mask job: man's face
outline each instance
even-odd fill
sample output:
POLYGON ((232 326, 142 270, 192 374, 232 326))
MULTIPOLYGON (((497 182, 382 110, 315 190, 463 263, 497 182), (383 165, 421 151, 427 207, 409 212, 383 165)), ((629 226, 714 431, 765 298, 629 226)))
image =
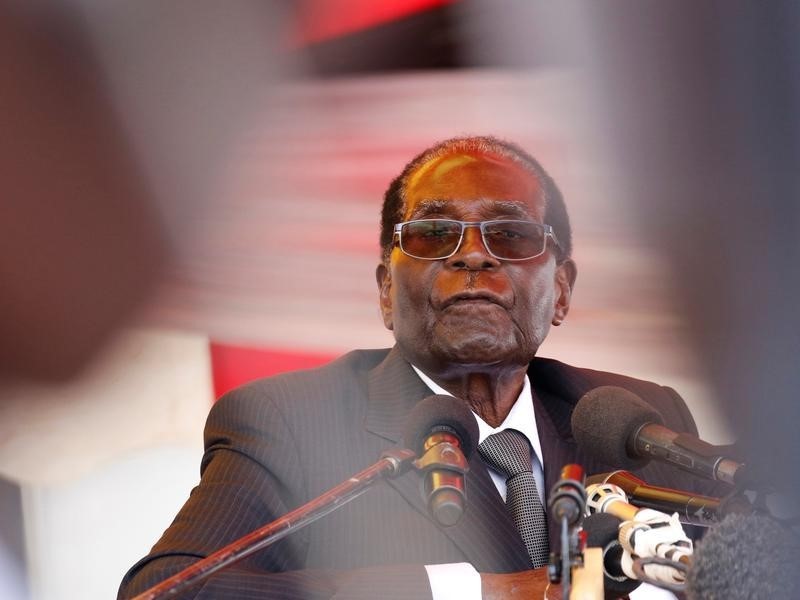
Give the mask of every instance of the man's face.
MULTIPOLYGON (((576 270, 571 260, 557 266, 551 244, 542 256, 517 262, 499 260, 491 256, 483 245, 479 228, 465 228, 463 242, 454 256, 439 260, 422 260, 407 256, 396 246, 392 251, 387 264, 379 265, 377 272, 381 309, 386 327, 393 331, 397 342, 405 357, 422 368, 427 367, 441 373, 466 367, 528 364, 547 335, 551 323, 560 324, 567 312, 576 270)), ((535 176, 510 160, 493 154, 459 152, 432 160, 418 168, 408 179, 404 219, 447 218, 465 221, 500 219, 530 220, 543 223, 545 208, 539 183, 535 176)))

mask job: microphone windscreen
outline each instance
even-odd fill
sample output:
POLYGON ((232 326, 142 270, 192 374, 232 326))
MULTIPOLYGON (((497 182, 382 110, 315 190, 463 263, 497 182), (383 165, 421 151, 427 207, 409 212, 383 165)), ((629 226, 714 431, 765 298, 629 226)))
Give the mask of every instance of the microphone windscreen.
POLYGON ((800 545, 792 536, 787 527, 764 515, 753 514, 744 516, 738 515, 729 515, 718 525, 710 529, 696 545, 691 566, 687 576, 687 598, 694 599, 717 598, 728 600, 748 600, 754 598, 800 598, 800 581, 796 564, 800 545))
POLYGON ((622 521, 617 517, 608 513, 595 513, 586 517, 583 522, 583 528, 586 533, 586 545, 589 547, 598 547, 603 548, 608 544, 617 539, 619 527, 622 521))
POLYGON ((607 597, 617 598, 622 596, 626 596, 640 585, 639 581, 627 578, 621 570, 620 559, 623 549, 618 543, 619 527, 622 520, 608 513, 595 513, 585 518, 583 522, 583 529, 586 534, 586 546, 604 549, 604 587, 607 597), (610 544, 611 549, 606 550, 610 544))
POLYGON ((432 395, 419 402, 411 411, 405 425, 403 439, 406 446, 418 454, 422 453, 425 439, 433 433, 440 431, 449 431, 453 433, 460 439, 462 451, 467 460, 477 447, 479 436, 477 421, 465 402, 452 396, 444 395, 432 395))
POLYGON ((614 386, 602 386, 589 391, 578 401, 571 418, 571 424, 574 437, 582 450, 601 461, 618 469, 639 469, 650 461, 646 458, 633 456, 627 452, 628 442, 639 427, 647 423, 663 424, 663 419, 657 411, 630 391, 614 386))

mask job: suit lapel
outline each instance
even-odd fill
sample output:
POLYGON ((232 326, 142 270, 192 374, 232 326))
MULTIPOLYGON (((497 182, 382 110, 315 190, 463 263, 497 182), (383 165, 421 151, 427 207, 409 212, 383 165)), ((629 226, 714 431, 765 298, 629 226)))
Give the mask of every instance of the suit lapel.
POLYGON ((441 529, 464 553, 468 560, 481 572, 509 572, 525 570, 530 568, 526 547, 513 521, 484 464, 475 451, 470 463, 470 469, 465 481, 467 499, 465 512, 457 526, 441 529))
MULTIPOLYGON (((457 526, 441 527, 430 517, 420 491, 420 475, 415 471, 387 481, 413 508, 424 516, 463 553, 465 560, 473 564, 481 572, 507 572, 529 568, 525 546, 480 458, 474 452, 465 481, 467 500, 465 512, 457 526)), ((368 379, 369 404, 365 421, 367 431, 396 443, 400 441, 404 424, 410 411, 417 402, 432 394, 395 347, 383 362, 370 372, 368 379)))
MULTIPOLYGON (((571 418, 572 410, 588 384, 576 373, 570 373, 557 361, 535 358, 528 371, 533 394, 534 408, 545 468, 545 497, 549 498, 550 491, 559 478, 562 467, 567 464, 577 462, 583 466, 571 429, 571 418)), ((553 550, 560 548, 560 533, 557 524, 549 518, 548 527, 550 546, 553 550)))
POLYGON ((419 401, 433 394, 416 374, 410 364, 404 360, 395 346, 381 363, 369 372, 367 384, 368 404, 364 425, 366 430, 393 442, 400 442, 404 425, 411 410, 419 401))
POLYGON ((574 461, 575 455, 575 444, 570 432, 561 430, 555 424, 547 407, 552 405, 552 399, 547 392, 534 392, 533 396, 534 410, 536 417, 537 429, 540 440, 545 468, 545 497, 549 496, 550 491, 559 477, 561 468, 568 463, 574 461))

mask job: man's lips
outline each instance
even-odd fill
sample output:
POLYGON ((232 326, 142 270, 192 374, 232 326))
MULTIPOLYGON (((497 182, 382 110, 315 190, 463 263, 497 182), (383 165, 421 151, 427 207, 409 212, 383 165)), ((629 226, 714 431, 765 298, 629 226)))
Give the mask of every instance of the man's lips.
POLYGON ((470 291, 457 293, 445 299, 441 304, 441 308, 444 309, 454 305, 459 305, 487 303, 495 304, 507 309, 510 303, 500 295, 491 292, 480 290, 482 291, 470 291))

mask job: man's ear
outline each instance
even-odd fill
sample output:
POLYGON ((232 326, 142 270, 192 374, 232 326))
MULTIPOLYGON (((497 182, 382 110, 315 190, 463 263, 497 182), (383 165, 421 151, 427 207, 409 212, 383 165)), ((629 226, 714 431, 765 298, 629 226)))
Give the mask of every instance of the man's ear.
POLYGON ((554 326, 560 325, 565 319, 570 307, 571 297, 577 274, 577 269, 576 265, 572 259, 567 259, 556 266, 555 278, 556 292, 556 300, 552 322, 554 326))
POLYGON ((385 327, 389 330, 393 330, 393 316, 391 296, 391 275, 389 270, 385 263, 379 263, 376 269, 376 279, 378 286, 380 307, 385 327))

